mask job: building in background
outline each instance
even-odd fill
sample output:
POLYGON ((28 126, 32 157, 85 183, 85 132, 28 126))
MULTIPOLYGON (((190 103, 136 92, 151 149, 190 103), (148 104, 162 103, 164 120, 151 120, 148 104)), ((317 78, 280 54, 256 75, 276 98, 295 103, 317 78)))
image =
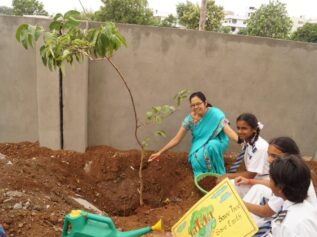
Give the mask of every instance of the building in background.
POLYGON ((292 30, 290 31, 295 32, 298 28, 303 27, 304 24, 307 23, 317 24, 317 19, 308 19, 304 16, 302 15, 299 17, 291 17, 292 23, 293 23, 292 30))
POLYGON ((222 24, 223 27, 230 27, 230 33, 234 34, 238 34, 238 33, 241 29, 245 29, 247 26, 247 21, 250 17, 256 10, 256 8, 251 6, 251 7, 248 8, 247 11, 246 15, 242 16, 236 15, 231 11, 226 11, 224 20, 222 24))

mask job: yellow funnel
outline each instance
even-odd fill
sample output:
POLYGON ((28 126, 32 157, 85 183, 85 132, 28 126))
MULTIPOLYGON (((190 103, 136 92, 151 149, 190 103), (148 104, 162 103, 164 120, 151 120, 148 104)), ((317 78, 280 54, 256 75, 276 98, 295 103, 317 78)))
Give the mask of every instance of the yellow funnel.
POLYGON ((164 228, 162 224, 162 220, 160 219, 156 224, 151 227, 152 231, 164 231, 164 228))

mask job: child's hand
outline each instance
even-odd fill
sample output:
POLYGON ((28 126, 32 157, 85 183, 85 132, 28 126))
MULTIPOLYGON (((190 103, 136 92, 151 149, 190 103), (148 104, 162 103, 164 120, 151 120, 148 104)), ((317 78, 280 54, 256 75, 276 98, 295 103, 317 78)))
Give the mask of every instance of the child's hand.
POLYGON ((250 184, 250 180, 247 178, 240 176, 235 178, 235 183, 237 186, 244 185, 248 185, 250 184))

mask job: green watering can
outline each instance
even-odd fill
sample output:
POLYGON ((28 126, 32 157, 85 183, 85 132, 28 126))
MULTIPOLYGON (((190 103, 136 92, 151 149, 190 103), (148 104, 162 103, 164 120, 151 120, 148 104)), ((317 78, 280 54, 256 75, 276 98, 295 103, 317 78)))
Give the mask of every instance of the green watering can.
POLYGON ((99 215, 86 212, 82 210, 72 210, 71 213, 67 214, 65 218, 63 228, 62 237, 138 237, 155 230, 162 230, 161 220, 157 222, 154 226, 150 227, 146 227, 139 229, 129 231, 125 232, 121 232, 117 230, 111 218, 99 215))

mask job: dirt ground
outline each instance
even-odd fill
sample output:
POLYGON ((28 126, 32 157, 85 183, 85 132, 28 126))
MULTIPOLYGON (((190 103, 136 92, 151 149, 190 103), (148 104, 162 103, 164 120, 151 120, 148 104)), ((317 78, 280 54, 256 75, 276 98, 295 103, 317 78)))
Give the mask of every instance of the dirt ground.
MULTIPOLYGON (((43 147, 39 147, 38 143, 22 142, 24 143, 14 143, 0 144, 0 152, 5 156, 0 156, 0 167, 1 171, 0 186, 0 221, 9 236, 26 236, 30 237, 49 236, 61 236, 64 216, 74 209, 84 209, 81 205, 74 201, 72 197, 79 197, 88 201, 110 216, 119 230, 125 231, 152 225, 158 220, 162 218, 167 234, 150 234, 147 236, 171 236, 169 232, 171 228, 190 207, 203 196, 194 185, 192 173, 187 161, 187 153, 183 152, 177 153, 171 152, 164 154, 159 162, 146 163, 143 170, 144 182, 144 206, 139 208, 138 183, 139 154, 137 150, 122 151, 106 146, 91 147, 84 153, 58 150, 54 151, 43 147)), ((225 156, 226 165, 229 166, 235 158, 236 154, 228 152, 225 156)), ((317 171, 317 163, 310 160, 309 165, 315 175, 317 171)))

